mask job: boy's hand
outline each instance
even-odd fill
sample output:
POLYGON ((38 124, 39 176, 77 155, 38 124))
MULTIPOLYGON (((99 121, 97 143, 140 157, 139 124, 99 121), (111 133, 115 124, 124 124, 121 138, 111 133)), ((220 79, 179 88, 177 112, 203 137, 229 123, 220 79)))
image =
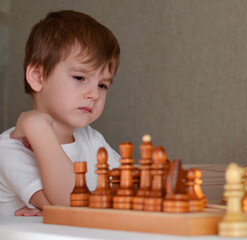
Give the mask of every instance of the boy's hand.
POLYGON ((43 211, 37 208, 31 209, 26 206, 16 211, 15 212, 15 216, 43 216, 43 211))
MULTIPOLYGON (((40 111, 34 110, 30 110, 32 111, 22 112, 20 115, 18 119, 16 124, 16 128, 10 133, 10 137, 16 139, 21 137, 23 138, 27 137, 27 131, 28 129, 33 127, 33 124, 39 124, 42 120, 42 122, 46 122, 52 126, 53 122, 53 120, 51 116, 47 114, 39 112, 40 111)), ((29 145, 29 140, 28 142, 27 139, 24 141, 24 145, 27 146, 29 145)))

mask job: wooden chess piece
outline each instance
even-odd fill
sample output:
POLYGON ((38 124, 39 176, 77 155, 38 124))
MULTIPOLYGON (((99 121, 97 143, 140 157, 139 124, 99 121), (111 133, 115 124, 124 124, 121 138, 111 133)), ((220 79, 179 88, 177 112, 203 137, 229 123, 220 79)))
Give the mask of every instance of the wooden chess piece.
POLYGON ((79 207, 88 206, 89 202, 89 191, 86 184, 86 180, 85 175, 87 171, 87 163, 85 162, 75 162, 74 165, 74 172, 76 173, 75 182, 75 186, 71 194, 70 195, 70 206, 75 207, 79 207))
POLYGON ((119 167, 121 172, 120 181, 120 186, 116 194, 113 198, 113 208, 122 209, 131 209, 132 207, 132 200, 133 196, 135 193, 135 191, 133 187, 133 180, 132 171, 134 167, 133 165, 134 159, 132 158, 133 144, 129 142, 123 142, 125 143, 121 143, 119 147, 120 151, 121 158, 120 160, 121 166, 119 167))
POLYGON ((135 191, 135 192, 139 189, 140 181, 140 172, 139 168, 135 167, 134 167, 132 171, 132 175, 133 187, 135 191))
POLYGON ((191 212, 195 212, 202 211, 204 207, 204 200, 200 186, 200 179, 201 173, 199 169, 193 168, 188 170, 187 171, 186 180, 187 192, 189 203, 189 211, 191 212))
POLYGON ((142 139, 142 142, 140 146, 141 158, 139 161, 140 177, 140 186, 138 189, 135 197, 133 197, 133 204, 132 208, 135 210, 143 210, 144 208, 144 200, 149 194, 151 187, 151 172, 150 168, 152 161, 152 157, 153 145, 151 141, 151 137, 148 135, 144 135, 142 139))
POLYGON ((97 179, 97 186, 95 191, 93 191, 89 197, 89 207, 94 208, 111 208, 112 206, 112 197, 111 192, 108 181, 109 169, 108 170, 109 165, 107 163, 107 151, 103 147, 98 150, 97 156, 97 160, 98 162, 96 165, 97 171, 96 169, 97 179))
POLYGON ((165 181, 164 177, 166 173, 166 162, 167 158, 166 157, 166 153, 163 147, 159 146, 154 150, 153 155, 153 162, 151 166, 152 183, 150 192, 148 197, 145 198, 144 203, 144 210, 147 211, 161 211, 162 209, 162 200, 165 195, 165 181))
POLYGON ((189 212, 189 204, 187 192, 186 181, 187 171, 182 169, 182 165, 180 160, 173 160, 170 166, 170 167, 167 178, 166 187, 166 195, 164 200, 163 201, 163 211, 166 212, 189 212))
POLYGON ((110 178, 109 182, 111 185, 111 193, 113 196, 116 195, 118 188, 119 190, 120 182, 120 175, 121 173, 119 168, 113 168, 110 172, 110 178))
POLYGON ((224 187, 225 190, 224 195, 226 198, 227 204, 227 208, 226 213, 223 218, 223 221, 220 222, 218 228, 220 236, 229 237, 240 237, 247 236, 247 222, 244 214, 242 210, 242 206, 241 201, 245 193, 243 181, 244 173, 244 168, 240 167, 235 163, 228 164, 228 166, 225 173, 226 183, 224 187))
POLYGON ((245 190, 245 195, 242 201, 242 210, 245 212, 247 212, 247 166, 245 169, 245 175, 244 180, 245 184, 244 182, 245 190))
POLYGON ((194 168, 196 178, 195 176, 195 189, 198 197, 202 200, 203 204, 203 208, 205 208, 207 204, 207 199, 204 195, 201 188, 202 181, 201 178, 201 172, 198 168, 194 168))

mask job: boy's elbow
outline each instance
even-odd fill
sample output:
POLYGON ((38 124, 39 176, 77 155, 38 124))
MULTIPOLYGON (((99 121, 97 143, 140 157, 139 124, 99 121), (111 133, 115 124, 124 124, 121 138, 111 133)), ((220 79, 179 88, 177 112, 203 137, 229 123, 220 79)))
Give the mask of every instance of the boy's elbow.
POLYGON ((51 205, 55 205, 68 206, 70 205, 70 190, 68 193, 67 191, 65 192, 52 191, 48 192, 48 191, 44 193, 46 194, 48 201, 49 201, 51 205))

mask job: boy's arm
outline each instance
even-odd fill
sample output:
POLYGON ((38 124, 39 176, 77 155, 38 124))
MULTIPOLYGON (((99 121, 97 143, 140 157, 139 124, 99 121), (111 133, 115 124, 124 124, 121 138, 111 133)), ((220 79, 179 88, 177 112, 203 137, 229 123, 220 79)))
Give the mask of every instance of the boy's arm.
POLYGON ((51 204, 47 199, 44 193, 43 189, 42 189, 38 191, 31 196, 33 197, 31 197, 29 202, 34 206, 40 209, 44 209, 42 208, 46 205, 51 205, 51 204))
POLYGON ((36 207, 34 208, 30 208, 26 206, 16 211, 15 212, 15 216, 41 216, 43 215, 42 211, 44 206, 47 205, 51 205, 49 201, 47 199, 43 191, 43 188, 32 195, 29 202, 34 206, 36 207))
MULTIPOLYGON (((52 127, 53 121, 51 117, 47 114, 42 113, 35 110, 30 111, 22 113, 19 118, 16 125, 16 129, 10 134, 12 138, 26 137, 31 145, 34 152, 38 161, 40 169, 43 188, 43 192, 49 203, 53 205, 69 205, 69 196, 73 188, 75 177, 73 170, 73 165, 71 161, 67 155, 66 155, 58 141, 54 131, 52 127)), ((34 196, 34 201, 36 201, 35 194, 34 196)), ((38 207, 35 203, 34 205, 38 207)))

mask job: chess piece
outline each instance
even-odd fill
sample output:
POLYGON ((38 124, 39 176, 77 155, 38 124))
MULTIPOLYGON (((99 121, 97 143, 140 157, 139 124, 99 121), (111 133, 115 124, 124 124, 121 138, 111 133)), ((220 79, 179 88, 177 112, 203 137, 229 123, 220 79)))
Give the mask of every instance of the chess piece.
POLYGON ((244 181, 245 183, 244 182, 245 191, 245 195, 242 201, 242 208, 244 212, 247 212, 247 166, 245 169, 245 175, 244 179, 245 177, 244 181))
POLYGON ((86 162, 75 162, 74 165, 74 172, 76 173, 75 186, 71 194, 70 195, 70 206, 75 207, 79 207, 88 206, 89 202, 89 191, 86 184, 86 180, 85 175, 87 171, 87 166, 86 162))
POLYGON ((98 162, 96 165, 97 171, 96 169, 97 179, 97 186, 95 191, 93 191, 89 197, 89 207, 94 208, 111 208, 112 206, 112 197, 111 192, 108 181, 109 169, 108 170, 109 165, 107 163, 107 151, 103 147, 98 150, 97 156, 97 160, 98 162))
POLYGON ((134 160, 132 157, 133 146, 132 143, 128 142, 123 142, 125 143, 121 143, 119 147, 120 151, 121 158, 120 161, 121 164, 119 168, 120 168, 121 173, 120 180, 120 186, 116 194, 113 198, 113 208, 122 209, 131 209, 132 205, 132 200, 133 196, 135 193, 135 191, 133 187, 133 180, 132 171, 134 167, 133 164, 134 160))
POLYGON ((145 198, 144 203, 144 210, 147 211, 161 211, 162 209, 162 200, 165 194, 165 181, 164 177, 166 173, 166 162, 167 158, 166 157, 166 153, 163 147, 159 146, 154 150, 153 155, 153 162, 151 166, 152 183, 150 192, 148 197, 145 198))
POLYGON ((166 195, 164 200, 163 201, 163 211, 166 212, 189 212, 189 201, 187 193, 186 181, 187 171, 182 169, 182 165, 180 160, 173 160, 170 166, 170 167, 167 178, 166 187, 166 195))
POLYGON ((207 199, 204 195, 201 188, 202 181, 201 178, 201 172, 198 168, 194 168, 196 178, 195 176, 195 189, 198 197, 202 200, 203 204, 203 208, 205 208, 207 204, 207 199))
POLYGON ((201 173, 199 169, 193 168, 188 170, 187 171, 186 180, 187 192, 189 203, 189 211, 191 212, 195 212, 202 211, 204 207, 204 200, 205 198, 202 193, 200 186, 200 179, 201 173))
POLYGON ((116 195, 118 188, 119 190, 120 180, 120 169, 118 168, 113 168, 110 172, 110 177, 111 179, 109 181, 111 185, 111 192, 113 196, 116 195))
POLYGON ((133 199, 133 204, 132 208, 135 210, 143 210, 144 208, 144 200, 149 194, 151 186, 151 172, 150 168, 152 161, 152 157, 153 145, 151 142, 151 137, 148 135, 144 135, 142 139, 142 142, 140 146, 141 158, 139 161, 140 167, 139 165, 140 173, 140 186, 137 191, 136 195, 133 199))
POLYGON ((134 167, 132 171, 132 178, 133 184, 133 188, 135 191, 135 192, 139 189, 140 181, 140 172, 139 168, 135 167, 134 167))
POLYGON ((245 193, 243 181, 244 173, 244 168, 240 167, 235 163, 230 163, 227 168, 225 175, 226 183, 224 187, 225 192, 223 193, 226 198, 227 204, 227 209, 222 221, 219 224, 219 228, 218 228, 220 236, 229 237, 240 237, 247 236, 247 224, 244 213, 243 214, 241 201, 245 193))

